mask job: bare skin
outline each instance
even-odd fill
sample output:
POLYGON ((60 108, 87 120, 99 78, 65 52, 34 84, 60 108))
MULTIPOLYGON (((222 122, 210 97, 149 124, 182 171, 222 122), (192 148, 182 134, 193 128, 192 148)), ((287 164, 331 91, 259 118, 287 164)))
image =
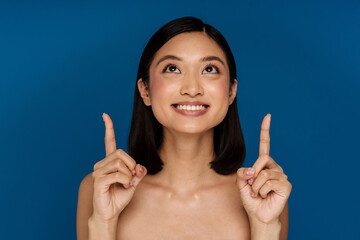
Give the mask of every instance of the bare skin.
MULTIPOLYGON (((239 190, 235 183, 237 176, 236 174, 226 176, 215 174, 217 177, 217 182, 191 191, 178 191, 167 184, 163 184, 159 175, 146 175, 138 184, 135 193, 130 202, 121 213, 114 228, 116 239, 193 239, 196 237, 198 239, 250 239, 250 229, 249 220, 238 192, 239 190)), ((85 192, 79 194, 79 205, 83 208, 78 207, 77 223, 78 240, 88 239, 88 228, 87 221, 93 212, 92 200, 93 188, 93 180, 90 173, 83 181, 80 190, 85 192)), ((282 224, 280 239, 287 239, 288 210, 287 205, 280 216, 280 220, 282 224)), ((137 167, 136 174, 141 175, 137 167)))
POLYGON ((145 105, 151 106, 155 117, 163 126, 164 141, 158 152, 164 163, 163 169, 155 175, 146 175, 131 157, 116 150, 112 121, 107 114, 104 118, 107 133, 105 138, 107 157, 94 166, 94 173, 87 176, 80 185, 77 222, 78 240, 88 239, 88 233, 93 236, 106 236, 110 239, 251 239, 287 239, 288 223, 288 210, 287 201, 292 187, 282 169, 269 155, 270 145, 269 129, 270 125, 270 117, 266 115, 261 127, 259 157, 255 162, 252 173, 246 174, 247 168, 241 168, 234 174, 225 176, 216 173, 208 164, 215 158, 213 142, 213 128, 223 120, 236 95, 237 80, 231 87, 229 83, 229 72, 224 53, 218 45, 203 32, 180 34, 169 40, 156 54, 150 69, 150 85, 148 86, 139 78, 138 87, 145 105), (179 115, 171 106, 180 101, 201 101, 211 106, 203 116, 195 117, 179 115), (109 183, 105 186, 102 179, 108 178, 107 174, 113 174, 118 171, 121 176, 116 180, 111 180, 117 188, 109 188, 109 183), (201 61, 205 56, 217 56, 222 62, 215 60, 201 61), (162 61, 158 61, 168 54, 178 57, 162 61), (118 202, 113 197, 115 193, 119 195, 118 202), (211 64, 215 62, 218 68, 218 72, 211 64), (135 176, 131 179, 131 173, 135 169, 135 176), (173 68, 167 68, 170 62, 173 68), (119 164, 112 164, 115 160, 119 164))
POLYGON ((157 181, 156 177, 147 175, 138 187, 136 192, 131 202, 122 213, 119 218, 117 234, 118 239, 230 239, 250 239, 250 231, 249 222, 246 212, 242 207, 237 188, 235 184, 236 176, 220 176, 217 183, 191 191, 185 192, 177 192, 173 189, 167 187, 157 181))

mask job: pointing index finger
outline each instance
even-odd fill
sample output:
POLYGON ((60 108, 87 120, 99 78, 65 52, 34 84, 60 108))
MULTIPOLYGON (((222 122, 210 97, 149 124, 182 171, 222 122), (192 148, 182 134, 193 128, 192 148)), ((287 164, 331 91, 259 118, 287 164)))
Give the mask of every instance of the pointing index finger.
POLYGON ((106 156, 110 155, 112 152, 116 151, 116 146, 115 135, 114 130, 113 123, 109 115, 105 113, 103 113, 103 118, 105 125, 105 140, 104 138, 105 144, 106 156))
POLYGON ((260 155, 264 154, 269 155, 270 149, 270 132, 269 134, 270 129, 271 115, 269 112, 264 118, 261 127, 260 138, 259 151, 259 155, 260 155))

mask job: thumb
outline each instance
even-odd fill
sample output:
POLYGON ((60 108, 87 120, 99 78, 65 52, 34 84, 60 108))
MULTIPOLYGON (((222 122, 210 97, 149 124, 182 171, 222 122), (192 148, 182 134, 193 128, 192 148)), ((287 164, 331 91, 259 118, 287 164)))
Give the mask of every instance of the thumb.
POLYGON ((249 190, 250 189, 250 185, 248 184, 248 180, 254 176, 255 170, 252 168, 239 168, 237 171, 237 176, 236 183, 240 191, 241 192, 245 190, 249 190))
POLYGON ((139 164, 136 164, 135 171, 136 172, 134 178, 135 181, 134 185, 135 189, 140 182, 146 175, 147 173, 147 169, 143 166, 139 164))

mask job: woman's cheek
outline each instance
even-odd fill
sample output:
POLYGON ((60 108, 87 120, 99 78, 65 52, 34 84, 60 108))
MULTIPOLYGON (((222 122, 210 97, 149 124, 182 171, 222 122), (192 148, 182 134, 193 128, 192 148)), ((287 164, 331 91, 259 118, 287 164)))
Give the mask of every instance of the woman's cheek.
POLYGON ((230 95, 229 86, 226 84, 216 84, 207 89, 209 95, 212 100, 214 108, 214 113, 218 119, 219 123, 224 119, 227 113, 229 106, 228 101, 229 103, 229 93, 230 95))
POLYGON ((152 84, 150 87, 150 95, 151 99, 154 104, 166 104, 170 105, 171 103, 171 96, 174 96, 175 92, 175 85, 170 83, 166 80, 154 79, 152 84))
POLYGON ((169 110, 171 110, 172 98, 173 95, 174 97, 174 87, 170 84, 164 79, 152 78, 152 80, 150 86, 150 96, 152 108, 153 113, 155 117, 162 125, 166 124, 167 116, 169 114, 169 110))

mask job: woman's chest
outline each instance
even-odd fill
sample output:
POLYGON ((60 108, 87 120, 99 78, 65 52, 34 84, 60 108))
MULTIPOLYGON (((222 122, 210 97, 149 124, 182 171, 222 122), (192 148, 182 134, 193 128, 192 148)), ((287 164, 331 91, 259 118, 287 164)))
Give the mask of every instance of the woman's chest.
POLYGON ((241 204, 238 194, 226 194, 221 197, 214 195, 209 195, 195 196, 192 198, 167 200, 163 201, 156 198, 147 197, 138 195, 126 208, 120 215, 118 224, 117 235, 117 240, 148 239, 180 239, 184 240, 189 239, 222 239, 226 240, 239 239, 250 239, 250 229, 247 215, 241 204))

